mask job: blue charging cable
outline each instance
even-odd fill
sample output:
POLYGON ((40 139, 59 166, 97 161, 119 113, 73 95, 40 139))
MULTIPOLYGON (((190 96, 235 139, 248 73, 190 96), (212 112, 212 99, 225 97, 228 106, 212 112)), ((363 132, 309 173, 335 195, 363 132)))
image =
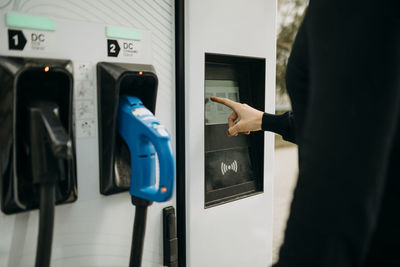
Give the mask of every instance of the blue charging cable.
POLYGON ((160 202, 164 202, 170 199, 172 195, 175 177, 175 163, 169 133, 160 123, 156 118, 143 104, 139 98, 131 96, 121 96, 119 102, 117 126, 120 135, 129 148, 131 165, 130 193, 132 198, 132 202, 136 207, 130 261, 130 267, 140 267, 143 253, 143 246, 146 226, 147 208, 151 205, 153 201, 160 202), (156 154, 157 154, 159 166, 159 182, 157 187, 156 180, 156 154))

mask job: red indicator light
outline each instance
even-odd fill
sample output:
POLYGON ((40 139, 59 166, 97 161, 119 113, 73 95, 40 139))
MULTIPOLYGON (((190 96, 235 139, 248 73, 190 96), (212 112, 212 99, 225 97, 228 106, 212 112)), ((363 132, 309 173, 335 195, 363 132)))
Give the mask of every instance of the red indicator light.
POLYGON ((167 188, 165 187, 161 187, 161 191, 162 193, 166 193, 167 192, 167 188))

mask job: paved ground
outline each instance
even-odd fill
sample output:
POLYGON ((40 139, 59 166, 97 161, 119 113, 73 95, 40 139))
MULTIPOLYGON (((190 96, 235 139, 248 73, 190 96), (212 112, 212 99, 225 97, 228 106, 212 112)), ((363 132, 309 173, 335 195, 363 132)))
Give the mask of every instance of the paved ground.
POLYGON ((274 208, 273 255, 273 262, 277 261, 280 246, 283 240, 286 223, 289 213, 290 204, 292 199, 292 193, 296 183, 298 171, 297 152, 297 145, 286 146, 275 150, 275 169, 274 192, 274 208))

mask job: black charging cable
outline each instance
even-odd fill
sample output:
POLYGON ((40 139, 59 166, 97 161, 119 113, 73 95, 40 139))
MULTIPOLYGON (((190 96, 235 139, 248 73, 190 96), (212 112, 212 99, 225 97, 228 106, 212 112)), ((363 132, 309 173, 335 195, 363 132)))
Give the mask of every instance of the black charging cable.
POLYGON ((51 253, 52 247, 53 233, 54 225, 55 203, 55 184, 50 183, 48 184, 42 184, 40 187, 40 206, 39 225, 37 245, 36 258, 36 267, 50 266, 51 253))
POLYGON ((133 232, 132 239, 130 262, 129 267, 141 267, 143 251, 143 247, 144 243, 146 227, 147 213, 148 206, 152 205, 152 201, 147 200, 139 198, 132 196, 132 204, 135 205, 135 216, 133 232))
POLYGON ((40 187, 40 208, 38 238, 35 267, 46 267, 50 266, 51 255, 53 236, 54 220, 56 196, 56 187, 60 177, 65 170, 62 159, 72 159, 72 143, 68 134, 62 125, 59 114, 59 107, 55 103, 42 101, 31 103, 28 107, 28 136, 30 160, 33 183, 40 187))

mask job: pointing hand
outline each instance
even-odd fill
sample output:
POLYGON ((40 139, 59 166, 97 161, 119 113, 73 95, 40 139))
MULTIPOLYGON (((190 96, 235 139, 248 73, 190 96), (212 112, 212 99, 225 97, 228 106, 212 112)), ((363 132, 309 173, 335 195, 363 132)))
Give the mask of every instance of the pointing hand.
POLYGON ((231 100, 226 98, 214 97, 209 98, 215 102, 225 105, 233 110, 232 114, 228 118, 228 123, 229 127, 228 132, 228 136, 236 136, 240 133, 248 134, 252 131, 256 131, 261 130, 261 126, 263 114, 263 112, 253 108, 246 104, 242 104, 231 100))

